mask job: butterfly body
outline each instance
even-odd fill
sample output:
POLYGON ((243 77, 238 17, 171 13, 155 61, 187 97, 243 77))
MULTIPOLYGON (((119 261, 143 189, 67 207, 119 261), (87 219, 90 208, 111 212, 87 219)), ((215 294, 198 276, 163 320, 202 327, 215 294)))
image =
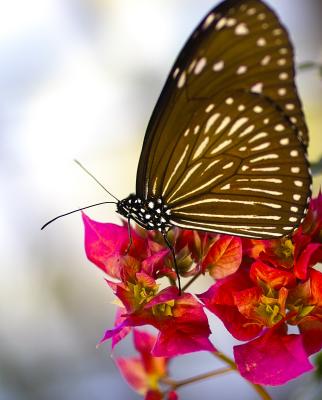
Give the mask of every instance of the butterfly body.
POLYGON ((117 212, 128 220, 133 220, 146 230, 158 230, 161 232, 166 232, 171 226, 170 219, 171 211, 163 201, 161 198, 156 198, 152 197, 145 199, 139 197, 134 194, 132 194, 117 203, 117 212))

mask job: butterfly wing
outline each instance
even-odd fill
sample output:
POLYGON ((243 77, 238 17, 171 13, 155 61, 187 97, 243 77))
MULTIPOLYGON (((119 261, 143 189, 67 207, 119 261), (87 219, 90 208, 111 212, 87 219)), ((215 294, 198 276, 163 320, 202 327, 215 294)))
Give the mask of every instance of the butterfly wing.
MULTIPOLYGON (((220 146, 227 141, 228 129, 243 116, 231 115, 232 109, 225 101, 230 93, 236 105, 254 106, 261 101, 261 106, 268 114, 273 113, 275 126, 283 124, 288 135, 292 148, 287 149, 278 144, 279 136, 270 132, 262 131, 269 134, 270 145, 268 152, 279 152, 279 160, 269 160, 275 166, 289 161, 289 152, 295 150, 300 154, 299 158, 292 158, 287 168, 295 168, 295 164, 299 163, 303 180, 302 194, 297 203, 297 222, 293 221, 285 225, 286 215, 279 222, 281 229, 277 233, 282 234, 282 227, 292 228, 298 224, 298 219, 303 213, 309 192, 308 187, 310 181, 305 156, 305 149, 308 141, 306 125, 294 81, 293 50, 286 31, 272 10, 259 0, 227 0, 211 11, 198 26, 191 36, 176 60, 154 110, 146 132, 137 174, 137 194, 143 198, 163 196, 168 206, 172 207, 173 215, 172 222, 177 225, 219 231, 205 222, 218 223, 225 217, 217 217, 216 222, 206 215, 191 215, 199 206, 193 206, 189 195, 180 199, 177 194, 190 193, 194 198, 208 195, 215 187, 205 186, 204 192, 201 187, 207 180, 219 186, 213 179, 218 175, 218 169, 209 168, 201 175, 208 165, 215 162, 223 149, 223 162, 229 161, 228 148, 222 148, 216 153, 212 153, 216 144, 220 146), (222 115, 218 119, 223 125, 224 134, 211 134, 204 136, 207 124, 210 120, 206 110, 212 108, 222 115), (193 159, 193 151, 198 147, 203 159, 198 176, 191 171, 197 158, 193 159), (184 218, 183 211, 190 212, 189 218, 184 218), (181 207, 188 204, 191 208, 181 208, 179 213, 179 199, 181 207), (188 150, 182 143, 190 143, 188 150)), ((246 201, 256 201, 257 197, 271 199, 269 193, 239 190, 238 195, 246 208, 246 201)), ((227 215, 227 203, 222 201, 205 208, 203 214, 227 215)), ((284 180, 284 190, 290 193, 288 200, 290 208, 294 190, 293 175, 286 174, 290 180, 284 180)), ((268 208, 259 209, 256 205, 253 210, 239 215, 267 215, 268 208)), ((217 196, 228 199, 238 194, 230 191, 222 192, 217 196)), ((255 127, 252 135, 260 134, 264 123, 262 119, 255 127)), ((244 228, 233 228, 228 232, 240 234, 244 228)), ((234 217, 224 219, 227 225, 237 221, 234 217)), ((244 112, 244 118, 254 118, 250 110, 244 112)), ((247 152, 237 156, 244 162, 248 156, 247 152)), ((271 179, 264 173, 257 172, 259 178, 271 179)), ((231 187, 236 184, 227 180, 224 186, 231 187)), ((255 187, 254 181, 250 181, 248 187, 255 187)), ((250 237, 251 225, 245 223, 249 232, 250 237)), ((224 177, 227 178, 228 171, 224 169, 224 177)), ((214 123, 212 130, 220 127, 214 123)), ((258 228, 264 224, 257 224, 258 228)))
POLYGON ((306 210, 311 181, 308 171, 305 150, 297 136, 294 127, 280 112, 271 101, 256 94, 237 91, 230 94, 217 103, 206 101, 194 114, 187 129, 179 137, 172 152, 177 157, 171 157, 160 182, 162 189, 161 197, 171 210, 171 223, 186 228, 213 231, 257 238, 267 238, 283 236, 290 233, 299 224, 306 210))

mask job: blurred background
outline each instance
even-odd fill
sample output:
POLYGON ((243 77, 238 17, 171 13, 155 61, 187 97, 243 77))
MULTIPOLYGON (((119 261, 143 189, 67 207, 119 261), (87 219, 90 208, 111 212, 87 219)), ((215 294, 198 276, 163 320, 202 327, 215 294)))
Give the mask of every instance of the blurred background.
MULTIPOLYGON (((0 177, 1 181, 0 214, 1 256, 0 305, 0 400, 76 400, 139 399, 122 380, 109 354, 109 345, 94 348, 105 328, 111 327, 114 317, 113 297, 104 282, 103 275, 86 260, 83 247, 83 229, 80 215, 75 214, 57 222, 41 232, 40 227, 49 219, 63 212, 107 199, 105 194, 72 160, 78 158, 118 197, 122 198, 134 191, 136 168, 147 122, 173 62, 182 45, 198 22, 217 1, 213 0, 11 0, 0 4, 0 177)), ((288 27, 296 49, 297 62, 322 61, 322 0, 268 0, 269 4, 274 8, 288 27)), ((298 73, 298 82, 311 134, 310 161, 317 161, 322 155, 322 147, 320 127, 322 122, 322 83, 317 71, 311 70, 298 73)), ((205 398, 250 400, 257 398, 248 384, 235 374, 182 388, 182 399, 205 398)), ((308 391, 320 393, 318 383, 310 375, 282 387, 269 389, 275 399, 310 399, 308 391)), ((173 364, 174 375, 183 378, 215 368, 214 359, 207 354, 179 357, 173 364)), ((218 348, 231 352, 232 340, 219 322, 214 320, 215 343, 218 348)), ((112 205, 89 210, 87 214, 100 221, 119 222, 112 205)), ((133 354, 131 343, 127 340, 117 348, 116 354, 133 354)), ((314 192, 318 192, 322 175, 314 177, 314 192)))

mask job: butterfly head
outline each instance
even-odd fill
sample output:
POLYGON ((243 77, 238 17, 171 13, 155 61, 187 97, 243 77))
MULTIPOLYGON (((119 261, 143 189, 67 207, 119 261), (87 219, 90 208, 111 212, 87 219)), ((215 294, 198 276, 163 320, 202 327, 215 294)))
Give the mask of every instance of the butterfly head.
POLYGON ((117 203, 117 212, 124 217, 128 219, 132 219, 145 229, 150 230, 155 230, 164 231, 171 226, 170 219, 171 212, 168 208, 160 198, 156 199, 156 198, 141 199, 141 198, 133 194, 117 203))

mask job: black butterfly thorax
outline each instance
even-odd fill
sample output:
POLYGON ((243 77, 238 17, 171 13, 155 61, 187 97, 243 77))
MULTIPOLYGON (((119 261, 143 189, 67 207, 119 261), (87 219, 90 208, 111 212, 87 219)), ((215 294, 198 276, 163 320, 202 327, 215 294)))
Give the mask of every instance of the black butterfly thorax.
POLYGON ((117 203, 117 212, 121 215, 128 219, 132 219, 145 229, 150 230, 158 230, 162 233, 172 226, 170 219, 171 211, 164 203, 161 198, 152 198, 143 199, 134 194, 132 194, 117 203))

